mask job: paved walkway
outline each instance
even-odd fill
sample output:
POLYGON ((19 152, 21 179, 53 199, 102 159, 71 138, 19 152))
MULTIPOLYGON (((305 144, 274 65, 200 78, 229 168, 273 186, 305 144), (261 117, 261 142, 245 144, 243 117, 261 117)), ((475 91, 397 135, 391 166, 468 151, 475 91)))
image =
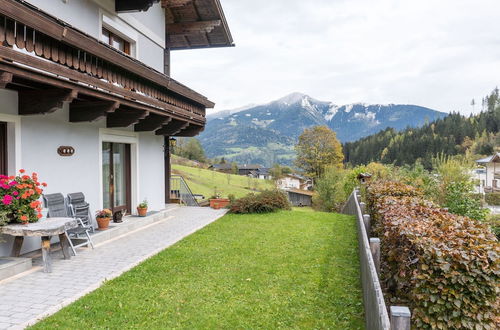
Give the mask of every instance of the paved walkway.
POLYGON ((39 269, 11 280, 0 282, 0 329, 21 329, 55 312, 91 291, 95 290, 105 281, 118 276, 148 258, 221 217, 225 214, 225 210, 215 210, 207 208, 189 207, 180 207, 169 211, 165 219, 155 224, 120 238, 104 243, 93 250, 80 249, 78 255, 70 260, 62 260, 55 255, 53 259, 53 272, 48 274, 39 269))

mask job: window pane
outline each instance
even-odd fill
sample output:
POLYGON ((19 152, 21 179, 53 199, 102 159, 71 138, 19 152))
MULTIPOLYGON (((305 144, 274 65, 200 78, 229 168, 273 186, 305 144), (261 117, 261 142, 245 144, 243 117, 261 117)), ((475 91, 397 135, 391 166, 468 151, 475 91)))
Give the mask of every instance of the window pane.
POLYGON ((110 43, 110 35, 109 31, 103 28, 102 33, 102 41, 108 44, 110 43))
POLYGON ((105 142, 103 144, 102 150, 103 182, 103 208, 111 208, 110 197, 110 159, 111 147, 111 143, 105 142))
POLYGON ((126 167, 126 145, 121 143, 115 143, 113 150, 113 157, 114 179, 114 207, 127 205, 126 196, 127 187, 126 184, 126 174, 127 176, 126 167))

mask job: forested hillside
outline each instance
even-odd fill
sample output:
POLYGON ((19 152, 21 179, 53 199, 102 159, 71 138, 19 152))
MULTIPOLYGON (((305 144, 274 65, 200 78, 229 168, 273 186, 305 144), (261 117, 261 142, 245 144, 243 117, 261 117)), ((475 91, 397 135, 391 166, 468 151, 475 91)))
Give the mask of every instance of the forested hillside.
POLYGON ((427 168, 432 168, 432 159, 439 154, 450 155, 464 154, 468 150, 480 155, 487 155, 494 152, 495 147, 500 146, 500 101, 498 87, 492 93, 483 99, 483 110, 480 114, 472 116, 464 116, 457 113, 453 113, 446 117, 418 128, 409 128, 399 132, 390 127, 376 134, 366 137, 354 142, 345 143, 343 147, 346 162, 352 165, 366 164, 373 161, 396 165, 413 164, 418 160, 427 168))

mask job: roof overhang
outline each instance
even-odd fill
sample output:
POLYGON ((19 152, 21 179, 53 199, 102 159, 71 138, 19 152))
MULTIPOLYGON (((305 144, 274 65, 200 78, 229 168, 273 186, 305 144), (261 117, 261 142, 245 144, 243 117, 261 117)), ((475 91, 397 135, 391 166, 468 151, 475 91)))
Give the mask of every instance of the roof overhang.
POLYGON ((158 0, 115 0, 115 11, 118 13, 128 12, 141 11, 146 11, 155 3, 160 1, 158 0))
POLYGON ((220 0, 162 0, 162 6, 165 8, 167 45, 169 49, 174 50, 203 48, 226 47, 230 47, 234 46, 233 40, 221 5, 220 0))

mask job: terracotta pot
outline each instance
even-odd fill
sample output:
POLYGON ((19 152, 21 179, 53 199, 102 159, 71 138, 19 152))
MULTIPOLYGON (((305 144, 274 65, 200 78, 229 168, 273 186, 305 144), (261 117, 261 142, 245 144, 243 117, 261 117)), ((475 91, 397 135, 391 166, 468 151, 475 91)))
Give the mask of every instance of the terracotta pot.
POLYGON ((147 213, 148 208, 141 208, 137 207, 138 214, 140 217, 144 217, 148 214, 147 213))
POLYGON ((230 204, 230 200, 228 199, 223 198, 219 198, 217 199, 210 199, 210 207, 216 209, 224 208, 230 204))
POLYGON ((104 230, 108 229, 109 225, 110 219, 109 217, 105 218, 96 218, 98 225, 98 229, 100 230, 104 230))

